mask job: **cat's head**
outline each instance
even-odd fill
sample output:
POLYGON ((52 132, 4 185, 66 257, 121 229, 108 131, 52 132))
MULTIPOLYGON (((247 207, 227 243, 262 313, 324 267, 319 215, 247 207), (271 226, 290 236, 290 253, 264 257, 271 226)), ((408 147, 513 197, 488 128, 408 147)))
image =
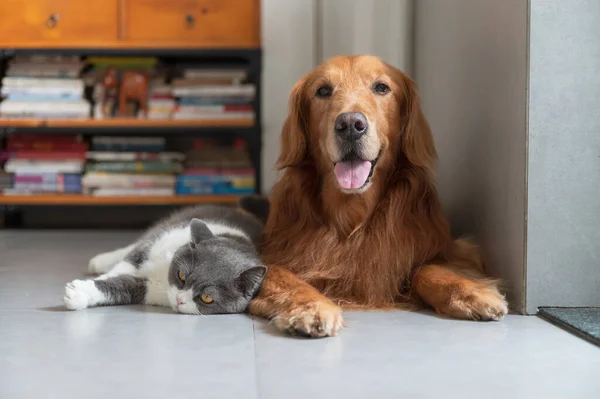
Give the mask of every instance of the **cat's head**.
POLYGON ((266 268, 261 262, 254 250, 250 245, 231 238, 214 236, 206 224, 197 219, 193 219, 190 225, 190 241, 175 252, 169 270, 169 285, 168 296, 171 307, 179 313, 200 314, 239 313, 245 311, 251 299, 258 293, 266 272, 266 268))

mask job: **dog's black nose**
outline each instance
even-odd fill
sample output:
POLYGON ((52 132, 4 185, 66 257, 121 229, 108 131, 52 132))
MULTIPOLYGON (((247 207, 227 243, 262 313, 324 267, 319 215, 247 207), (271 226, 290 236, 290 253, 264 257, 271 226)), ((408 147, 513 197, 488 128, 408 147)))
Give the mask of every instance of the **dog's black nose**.
POLYGON ((366 118, 361 112, 345 112, 347 113, 342 113, 336 118, 334 126, 336 134, 341 138, 345 140, 352 141, 359 139, 362 135, 366 133, 368 129, 368 123, 366 118))

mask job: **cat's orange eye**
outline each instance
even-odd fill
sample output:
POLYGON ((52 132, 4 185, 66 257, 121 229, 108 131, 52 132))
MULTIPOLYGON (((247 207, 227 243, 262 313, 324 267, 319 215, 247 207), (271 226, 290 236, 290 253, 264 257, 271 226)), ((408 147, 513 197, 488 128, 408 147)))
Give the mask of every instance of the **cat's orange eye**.
POLYGON ((213 302, 213 298, 210 296, 204 293, 201 294, 201 299, 203 303, 209 304, 213 302))
POLYGON ((183 282, 185 281, 185 275, 180 271, 179 270, 178 275, 179 279, 183 282))

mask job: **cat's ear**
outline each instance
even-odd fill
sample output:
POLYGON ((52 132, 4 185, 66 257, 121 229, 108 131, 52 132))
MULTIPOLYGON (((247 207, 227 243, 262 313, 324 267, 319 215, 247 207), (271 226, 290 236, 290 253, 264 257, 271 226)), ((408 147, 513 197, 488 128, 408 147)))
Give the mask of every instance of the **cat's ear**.
POLYGON ((266 274, 267 270, 266 266, 256 266, 246 270, 239 275, 236 280, 238 287, 245 297, 249 299, 253 297, 258 291, 266 274))
POLYGON ((198 219, 193 219, 190 224, 191 240, 191 245, 195 245, 204 240, 214 237, 211 231, 205 223, 198 219))

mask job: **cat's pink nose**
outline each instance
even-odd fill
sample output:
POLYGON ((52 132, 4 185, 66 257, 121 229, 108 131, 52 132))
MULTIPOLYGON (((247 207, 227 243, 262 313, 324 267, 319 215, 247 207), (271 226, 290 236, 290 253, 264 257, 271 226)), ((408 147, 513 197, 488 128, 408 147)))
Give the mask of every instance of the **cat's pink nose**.
POLYGON ((177 306, 181 305, 182 303, 183 305, 183 301, 179 298, 181 297, 176 297, 177 306))

